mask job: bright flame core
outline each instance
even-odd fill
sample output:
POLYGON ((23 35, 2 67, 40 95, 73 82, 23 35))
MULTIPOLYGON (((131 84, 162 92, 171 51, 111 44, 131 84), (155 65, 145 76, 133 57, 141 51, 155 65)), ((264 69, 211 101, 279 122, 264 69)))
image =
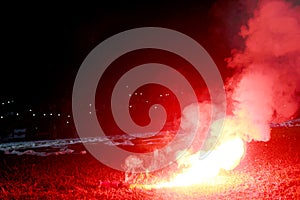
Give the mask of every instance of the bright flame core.
POLYGON ((179 166, 185 166, 183 172, 175 175, 170 181, 166 182, 162 182, 151 185, 143 185, 142 188, 158 188, 181 187, 190 186, 210 181, 219 174, 221 169, 227 170, 231 170, 235 168, 239 163, 245 152, 244 141, 238 137, 228 139, 223 142, 213 150, 204 158, 200 159, 199 157, 199 153, 187 156, 183 156, 183 159, 178 160, 179 166))
POLYGON ((179 161, 179 164, 184 164, 190 166, 182 173, 177 175, 172 181, 164 183, 158 184, 157 187, 169 187, 184 186, 188 186, 207 181, 207 180, 212 178, 218 175, 221 169, 227 170, 231 170, 235 168, 239 163, 244 153, 244 143, 242 139, 238 138, 234 138, 227 141, 223 143, 214 150, 206 157, 202 159, 199 159, 199 154, 195 154, 183 159, 179 161))

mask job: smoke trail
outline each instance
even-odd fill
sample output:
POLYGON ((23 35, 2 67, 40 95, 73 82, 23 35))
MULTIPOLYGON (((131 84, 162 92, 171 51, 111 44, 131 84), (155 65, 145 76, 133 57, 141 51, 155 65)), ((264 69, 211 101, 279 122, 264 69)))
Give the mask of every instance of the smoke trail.
MULTIPOLYGON (((227 79, 226 84, 228 113, 225 119, 215 120, 210 126, 208 110, 210 109, 208 102, 204 102, 190 105, 184 110, 183 114, 188 120, 183 121, 181 127, 184 132, 188 132, 189 128, 193 128, 195 124, 194 120, 200 120, 200 124, 199 135, 203 135, 208 128, 209 134, 203 146, 197 144, 202 144, 203 138, 195 138, 196 142, 192 148, 199 149, 200 146, 200 157, 204 165, 209 164, 204 171, 208 173, 209 169, 213 166, 217 165, 216 175, 222 167, 216 161, 222 160, 222 162, 231 160, 234 162, 228 162, 228 169, 233 169, 239 162, 244 152, 239 146, 231 147, 236 151, 241 153, 235 156, 231 153, 225 153, 225 155, 217 154, 212 165, 209 161, 211 156, 215 154, 222 145, 234 140, 239 137, 248 142, 252 140, 261 141, 268 141, 270 138, 270 123, 285 121, 291 118, 298 110, 300 97, 298 93, 300 88, 300 6, 294 6, 290 3, 280 0, 272 0, 268 1, 261 1, 255 2, 256 8, 252 10, 252 7, 248 9, 246 14, 241 14, 240 20, 246 22, 240 28, 240 34, 241 40, 236 40, 234 37, 234 42, 241 41, 238 45, 242 50, 232 50, 232 56, 226 60, 228 69, 234 70, 234 75, 227 79), (193 115, 193 110, 197 110, 199 106, 202 111, 199 119, 193 115), (218 133, 220 126, 222 122, 222 133, 220 138, 218 133), (248 11, 254 10, 252 16, 248 11), (245 20, 246 15, 249 19, 245 20)), ((201 174, 198 169, 193 175, 198 174, 201 180, 201 174)), ((233 24, 240 26, 241 22, 235 21, 233 24)), ((244 7, 249 4, 241 4, 244 7)), ((218 105, 213 105, 216 109, 218 105)), ((228 21, 233 18, 227 18, 228 21)), ((230 31, 226 32, 230 35, 230 31)))
MULTIPOLYGON (((233 26, 244 24, 240 29, 240 39, 233 38, 234 42, 240 42, 237 46, 242 50, 233 49, 231 58, 226 59, 228 68, 234 70, 234 75, 226 80, 227 104, 229 112, 224 120, 220 119, 210 123, 210 111, 213 106, 218 113, 218 105, 213 105, 208 101, 191 104, 184 108, 179 132, 183 134, 183 140, 186 133, 192 132, 197 127, 199 131, 190 149, 190 154, 178 152, 177 148, 169 149, 161 154, 167 157, 170 152, 175 151, 179 156, 178 163, 187 164, 189 170, 179 176, 201 181, 204 175, 216 175, 220 169, 232 169, 237 166, 244 152, 240 137, 245 141, 268 141, 270 137, 270 123, 286 121, 292 117, 299 110, 300 72, 300 7, 282 0, 263 0, 256 2, 246 1, 240 5, 243 9, 250 4, 250 7, 244 15, 232 22, 233 26), (220 123, 224 122, 221 137, 218 139, 220 123), (195 111, 199 109, 201 113, 199 117, 195 111), (209 132, 207 138, 203 137, 207 131, 209 132), (200 150, 200 161, 198 154, 193 154, 200 150), (238 141, 238 146, 233 145, 235 141, 238 141), (192 159, 194 155, 196 155, 196 161, 192 159), (220 164, 226 163, 225 168, 220 164), (257 5, 254 10, 252 5, 257 5), (232 151, 226 152, 227 148, 232 151), (249 12, 253 10, 253 15, 249 12), (250 18, 245 21, 245 17, 250 18), (211 174, 210 169, 214 169, 211 174)), ((142 162, 135 157, 131 157, 127 164, 127 168, 137 168, 142 167, 149 169, 156 165, 156 161, 163 160, 163 157, 153 158, 155 162, 145 165, 144 161, 149 160, 141 158, 142 162)), ((228 26, 232 29, 224 35, 231 35, 235 28, 228 26)), ((228 7, 234 1, 229 1, 228 7)), ((227 20, 234 19, 230 16, 227 20)))
POLYGON ((266 141, 270 139, 269 123, 283 121, 292 117, 298 109, 299 97, 297 94, 300 88, 300 7, 281 0, 260 1, 254 13, 253 17, 248 20, 247 24, 241 27, 240 35, 244 40, 245 48, 241 51, 233 50, 231 58, 227 59, 228 67, 235 70, 234 76, 227 80, 226 85, 235 127, 240 133, 243 138, 247 140, 257 140, 266 141))

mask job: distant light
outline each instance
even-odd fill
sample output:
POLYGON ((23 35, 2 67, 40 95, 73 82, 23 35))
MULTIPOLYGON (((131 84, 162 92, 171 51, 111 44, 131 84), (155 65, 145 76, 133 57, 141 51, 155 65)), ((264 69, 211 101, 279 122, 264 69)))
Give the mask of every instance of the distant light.
POLYGON ((93 104, 89 104, 90 108, 92 105, 93 104))
POLYGON ((130 105, 129 104, 129 108, 132 108, 134 106, 130 105))
POLYGON ((17 116, 19 116, 19 113, 16 113, 17 116))
POLYGON ((10 102, 11 101, 7 101, 8 105, 10 102))
POLYGON ((149 101, 147 100, 144 102, 149 103, 149 101))
POLYGON ((140 93, 141 96, 143 93, 140 93))
POLYGON ((57 116, 60 116, 60 114, 57 114, 57 116))
POLYGON ((169 96, 169 93, 166 93, 165 96, 169 96))
POLYGON ((90 110, 89 114, 91 115, 92 113, 90 110))
POLYGON ((50 116, 52 116, 52 113, 50 113, 50 116))
POLYGON ((3 116, 1 116, 1 119, 3 119, 3 116))
POLYGON ((69 115, 66 117, 70 118, 72 116, 69 115))
POLYGON ((34 116, 35 116, 34 112, 33 115, 34 116))
POLYGON ((131 97, 131 94, 129 94, 129 97, 131 97))
POLYGON ((4 101, 3 103, 2 101, 2 105, 5 105, 4 101))
POLYGON ((155 106, 153 107, 156 109, 159 107, 155 106))
POLYGON ((161 94, 158 96, 162 97, 164 95, 161 94))
POLYGON ((69 124, 69 121, 65 122, 68 124, 69 124))
POLYGON ((11 100, 12 104, 14 101, 15 100, 11 100))
POLYGON ((29 109, 29 112, 32 112, 32 109, 29 109))
POLYGON ((44 116, 46 116, 45 112, 43 115, 44 116))

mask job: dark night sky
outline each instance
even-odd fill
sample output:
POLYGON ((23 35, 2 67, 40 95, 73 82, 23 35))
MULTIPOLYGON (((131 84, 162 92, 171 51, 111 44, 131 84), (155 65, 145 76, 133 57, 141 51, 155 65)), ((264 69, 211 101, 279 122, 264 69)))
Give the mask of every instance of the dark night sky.
POLYGON ((222 48, 212 41, 209 30, 215 23, 210 17, 210 12, 215 1, 166 1, 162 3, 147 3, 140 1, 136 3, 125 2, 121 3, 113 2, 100 5, 44 5, 12 5, 5 8, 6 12, 1 14, 1 52, 2 57, 0 86, 1 93, 0 98, 11 97, 28 102, 50 102, 54 99, 71 98, 73 81, 82 62, 89 52, 103 40, 121 31, 144 26, 157 26, 175 29, 188 35, 200 42, 212 56, 218 66, 223 65, 223 60, 229 52, 224 41, 222 48))

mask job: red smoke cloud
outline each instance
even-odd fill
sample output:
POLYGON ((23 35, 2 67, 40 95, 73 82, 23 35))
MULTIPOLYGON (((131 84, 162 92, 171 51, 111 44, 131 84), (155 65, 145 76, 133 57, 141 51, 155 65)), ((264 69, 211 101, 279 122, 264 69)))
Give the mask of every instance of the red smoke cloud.
MULTIPOLYGON (((213 175, 217 175, 220 169, 233 169, 239 162, 244 152, 240 140, 249 141, 253 140, 260 141, 266 141, 270 139, 270 123, 275 122, 285 121, 292 117, 299 110, 300 74, 300 7, 282 0, 257 1, 255 10, 252 1, 243 1, 238 4, 240 11, 223 11, 227 9, 235 9, 233 1, 229 1, 222 7, 223 0, 217 3, 223 8, 221 15, 216 16, 222 18, 221 26, 214 30, 218 41, 221 37, 219 33, 221 29, 225 31, 225 37, 232 36, 236 25, 240 27, 239 39, 233 37, 233 43, 242 49, 234 49, 230 58, 226 59, 228 68, 234 71, 234 75, 227 79, 225 86, 228 99, 227 104, 229 111, 225 119, 220 119, 209 124, 212 105, 218 111, 218 105, 213 105, 208 101, 192 104, 184 108, 179 132, 189 133, 198 128, 199 132, 194 141, 190 150, 191 155, 182 153, 176 148, 161 153, 167 157, 173 151, 183 159, 183 163, 192 166, 186 173, 180 175, 181 179, 175 179, 175 184, 189 184, 191 180, 201 180, 204 175, 210 175, 213 168, 213 175), (227 24, 227 31, 222 25, 225 20, 236 20, 227 24), (229 167, 222 167, 221 163, 226 161, 229 167), (243 15, 241 10, 250 6, 243 15), (202 137, 209 131, 207 139, 202 137), (198 155, 194 152, 200 151, 201 160, 198 155), (200 116, 194 111, 200 109, 200 116), (230 17, 230 13, 237 17, 230 17), (193 160, 195 154, 197 159, 193 160), (222 127, 220 136, 220 127, 222 127)), ((159 161, 160 157, 153 160, 159 161)))
POLYGON ((244 40, 244 49, 240 51, 236 50, 232 50, 232 57, 227 59, 228 67, 234 69, 235 73, 231 78, 227 80, 226 85, 232 114, 237 126, 241 126, 239 130, 242 137, 247 140, 258 140, 267 141, 270 137, 269 123, 283 121, 292 117, 298 109, 299 101, 299 94, 297 97, 300 87, 300 7, 281 0, 259 1, 252 17, 248 20, 247 24, 242 26, 240 31, 240 35, 244 40))

